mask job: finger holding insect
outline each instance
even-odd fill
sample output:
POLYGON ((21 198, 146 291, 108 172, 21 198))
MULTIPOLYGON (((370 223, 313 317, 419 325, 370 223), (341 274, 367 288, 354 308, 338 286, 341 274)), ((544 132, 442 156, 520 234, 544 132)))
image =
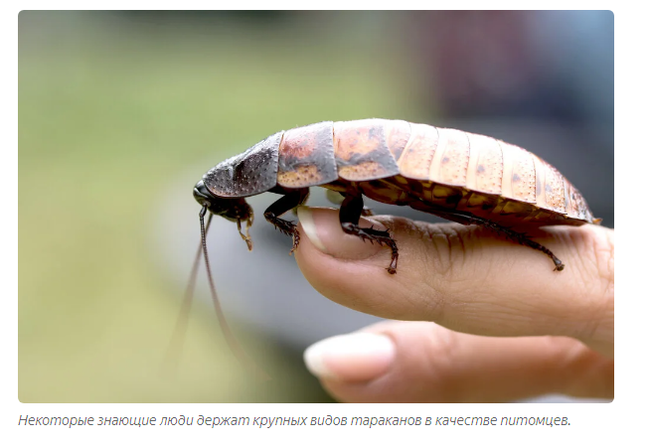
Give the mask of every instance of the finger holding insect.
POLYGON ((332 210, 300 208, 298 212, 300 223, 299 230, 304 236, 296 253, 298 264, 305 276, 316 289, 331 300, 356 310, 391 319, 432 321, 456 331, 489 336, 523 336, 552 335, 573 337, 607 355, 612 354, 613 324, 613 231, 591 225, 575 228, 557 228, 536 239, 559 254, 568 266, 562 273, 554 272, 544 257, 494 234, 486 228, 453 224, 430 224, 386 216, 361 219, 359 226, 380 230, 387 229, 399 248, 399 267, 396 275, 386 274, 385 268, 390 251, 386 247, 365 242, 358 237, 345 234, 341 228, 337 211, 332 210))
MULTIPOLYGON (((366 119, 343 122, 326 121, 275 133, 241 153, 214 166, 196 184, 192 193, 203 210, 237 223, 241 237, 251 249, 251 238, 242 233, 241 222, 247 221, 247 231, 253 221, 253 211, 245 198, 268 191, 283 196, 264 212, 265 219, 282 232, 293 237, 293 253, 301 240, 296 226, 281 216, 306 201, 311 186, 321 186, 343 197, 338 225, 332 219, 334 239, 344 240, 334 250, 321 243, 315 243, 331 256, 319 258, 332 268, 305 274, 323 289, 335 284, 330 298, 356 309, 388 317, 436 320, 458 330, 499 335, 550 333, 586 338, 603 337, 604 350, 611 334, 611 320, 594 322, 594 315, 611 316, 611 299, 594 299, 600 284, 614 281, 589 267, 596 257, 577 243, 582 236, 589 246, 590 229, 579 231, 563 230, 537 238, 552 248, 572 246, 577 265, 571 275, 549 282, 548 274, 525 269, 532 264, 542 272, 541 263, 494 238, 494 232, 549 256, 559 273, 566 265, 547 247, 525 234, 542 226, 598 224, 581 193, 551 165, 522 148, 491 137, 398 120, 366 119), (363 206, 363 196, 387 204, 405 206, 465 224, 480 224, 484 229, 459 230, 455 225, 434 228, 400 219, 381 219, 385 227, 369 225, 359 219, 369 215, 363 206), (381 269, 385 277, 375 277, 378 269, 371 266, 384 247, 390 248, 390 262, 381 269), (397 264, 402 248, 407 254, 405 274, 398 274, 397 264), (484 311, 509 323, 501 325, 483 317, 484 311), (351 257, 363 261, 352 263, 334 261, 351 257), (572 324, 575 312, 582 323, 572 324), (489 236, 482 242, 475 235, 489 236), (360 273, 365 274, 361 280, 354 277, 360 273)), ((204 257, 208 265, 203 231, 204 257)), ((216 291, 210 283, 217 308, 216 291)), ((308 271, 310 262, 303 262, 303 268, 308 271)))

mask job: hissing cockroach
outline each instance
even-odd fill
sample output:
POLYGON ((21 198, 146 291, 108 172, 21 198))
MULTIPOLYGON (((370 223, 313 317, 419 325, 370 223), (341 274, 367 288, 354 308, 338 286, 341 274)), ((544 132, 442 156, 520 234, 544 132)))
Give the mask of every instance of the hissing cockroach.
POLYGON ((551 225, 580 225, 597 222, 579 191, 553 167, 535 155, 517 146, 486 136, 398 120, 368 119, 348 122, 323 122, 276 133, 256 144, 243 153, 220 163, 208 171, 194 188, 194 197, 202 207, 200 215, 204 256, 207 264, 203 218, 207 211, 237 223, 240 234, 251 250, 252 244, 248 231, 253 221, 253 212, 244 198, 265 192, 283 195, 265 211, 264 217, 279 230, 293 237, 292 253, 298 246, 299 236, 295 224, 279 217, 307 201, 310 186, 320 186, 339 193, 344 197, 340 210, 341 227, 346 233, 387 246, 391 249, 391 260, 387 270, 391 275, 397 272, 398 247, 388 232, 358 226, 364 209, 363 196, 385 203, 409 207, 461 223, 483 225, 521 244, 543 252, 551 258, 558 272, 565 266, 550 250, 529 238, 523 231, 530 228, 551 225), (246 222, 246 235, 242 231, 242 222, 246 222))

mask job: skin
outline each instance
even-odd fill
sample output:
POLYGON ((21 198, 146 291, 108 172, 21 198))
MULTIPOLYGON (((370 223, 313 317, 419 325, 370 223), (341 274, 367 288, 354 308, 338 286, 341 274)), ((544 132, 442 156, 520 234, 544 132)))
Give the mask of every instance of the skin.
POLYGON ((391 275, 386 272, 390 257, 388 248, 364 242, 340 230, 338 211, 326 209, 299 212, 301 241, 295 255, 300 269, 311 284, 326 297, 344 306, 391 320, 365 328, 360 332, 384 335, 392 353, 374 356, 330 354, 325 360, 330 373, 320 373, 321 384, 335 399, 348 402, 475 402, 508 401, 554 393, 581 397, 613 399, 614 230, 593 225, 550 228, 534 232, 534 240, 551 249, 567 266, 563 272, 554 272, 552 262, 544 254, 506 240, 481 227, 455 224, 430 224, 389 216, 378 216, 362 219, 361 226, 388 229, 400 248, 397 274, 391 275))

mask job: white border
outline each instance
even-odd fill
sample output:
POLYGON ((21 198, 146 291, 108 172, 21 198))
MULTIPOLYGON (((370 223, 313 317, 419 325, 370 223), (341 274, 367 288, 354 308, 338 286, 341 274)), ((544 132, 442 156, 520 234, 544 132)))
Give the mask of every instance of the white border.
MULTIPOLYGON (((290 442, 300 439, 309 443, 322 444, 336 438, 352 444, 362 439, 385 444, 418 437, 431 444, 447 441, 479 441, 483 444, 506 444, 524 441, 526 445, 553 442, 575 444, 597 440, 602 444, 619 440, 625 435, 645 431, 648 398, 647 369, 645 358, 650 296, 645 278, 647 273, 647 200, 648 140, 645 133, 648 126, 648 71, 646 67, 648 35, 647 15, 636 2, 591 2, 551 1, 537 4, 544 7, 611 9, 615 12, 616 109, 616 218, 619 246, 616 294, 616 400, 610 404, 533 404, 511 405, 458 404, 452 405, 321 405, 295 404, 291 405, 147 404, 20 404, 17 398, 17 116, 17 15, 20 8, 35 9, 54 6, 49 2, 28 2, 5 4, 2 12, 3 52, 7 63, 2 71, 4 142, 0 160, 3 206, 2 231, 2 346, 3 360, 0 390, 2 400, 1 431, 10 444, 50 443, 55 437, 65 437, 67 444, 114 444, 115 440, 126 439, 132 442, 155 438, 167 444, 181 444, 191 439, 206 436, 212 443, 243 439, 290 442), (250 426, 246 428, 130 427, 83 427, 69 429, 64 427, 17 427, 20 413, 35 416, 138 416, 221 415, 312 417, 317 416, 496 416, 517 415, 538 416, 568 416, 572 427, 536 427, 520 428, 436 426, 409 429, 401 427, 341 428, 275 426, 269 429, 250 426)), ((375 2, 335 2, 318 5, 324 8, 358 8, 366 6, 389 9, 396 5, 381 5, 375 2)), ((215 3, 190 1, 182 3, 156 2, 155 9, 183 7, 216 7, 215 3)), ((148 8, 147 2, 94 2, 92 6, 148 8)), ((60 9, 88 8, 86 3, 56 2, 60 9)), ((397 6, 410 8, 431 7, 435 4, 407 1, 397 6)), ((518 7, 518 2, 491 2, 490 7, 518 7)), ((280 8, 305 7, 294 2, 278 2, 280 8)), ((464 8, 483 7, 484 2, 462 2, 464 8)), ((261 2, 245 2, 250 7, 261 6, 261 2)))

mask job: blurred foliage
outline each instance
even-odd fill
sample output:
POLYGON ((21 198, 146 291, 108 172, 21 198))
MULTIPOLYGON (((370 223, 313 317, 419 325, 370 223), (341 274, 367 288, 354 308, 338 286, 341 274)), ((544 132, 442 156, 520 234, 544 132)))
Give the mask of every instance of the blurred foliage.
MULTIPOLYGON (((232 154, 222 148, 248 146, 279 130, 324 120, 343 120, 374 116, 410 118, 414 113, 407 72, 400 72, 400 58, 390 44, 390 36, 369 41, 362 30, 344 25, 334 33, 319 27, 320 16, 283 14, 258 17, 214 14, 199 20, 186 15, 121 13, 27 12, 19 15, 19 397, 22 402, 195 401, 305 401, 324 399, 314 380, 296 379, 296 361, 267 340, 259 354, 277 380, 259 387, 243 376, 226 348, 212 314, 194 314, 178 371, 173 377, 160 375, 161 362, 175 321, 182 291, 157 269, 150 256, 151 211, 161 203, 160 192, 180 170, 210 156, 217 162, 232 154)), ((187 183, 187 200, 192 200, 191 185, 187 183)))

